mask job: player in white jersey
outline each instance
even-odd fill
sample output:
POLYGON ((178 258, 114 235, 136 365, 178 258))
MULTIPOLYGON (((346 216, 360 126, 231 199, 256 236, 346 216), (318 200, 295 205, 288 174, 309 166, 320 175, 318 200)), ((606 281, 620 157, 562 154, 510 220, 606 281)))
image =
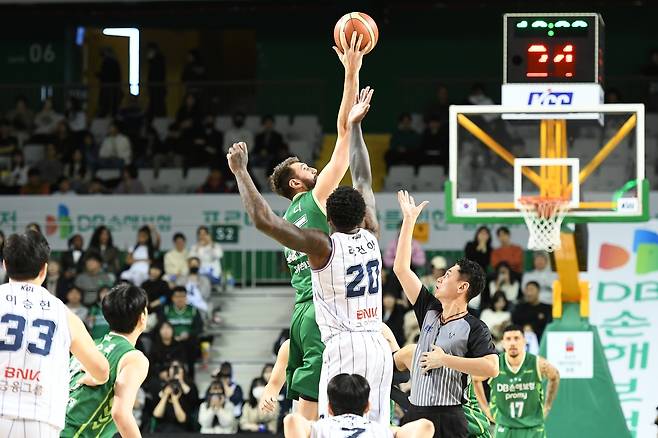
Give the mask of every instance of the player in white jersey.
POLYGON ((65 412, 69 390, 69 352, 73 353, 88 373, 86 383, 104 382, 108 379, 109 367, 107 360, 96 348, 82 321, 76 316, 58 299, 41 286, 46 276, 50 249, 46 240, 40 232, 30 230, 21 235, 13 234, 6 240, 3 251, 4 266, 10 281, 0 287, 0 438, 44 438, 59 437, 60 430, 64 427, 65 412))
POLYGON ((284 420, 284 433, 287 438, 390 438, 431 438, 434 434, 434 428, 431 422, 423 419, 409 423, 399 428, 390 428, 376 422, 369 420, 365 417, 370 406, 369 399, 370 388, 368 382, 364 377, 357 374, 339 374, 330 379, 327 390, 329 399, 329 412, 331 416, 321 419, 316 422, 310 422, 298 414, 288 414, 284 420))

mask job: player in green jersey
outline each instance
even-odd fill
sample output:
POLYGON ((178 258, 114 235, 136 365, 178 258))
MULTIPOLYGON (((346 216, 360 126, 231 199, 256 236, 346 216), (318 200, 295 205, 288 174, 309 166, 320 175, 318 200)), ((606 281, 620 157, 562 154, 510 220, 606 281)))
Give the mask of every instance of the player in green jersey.
POLYGON ((124 438, 142 437, 132 412, 137 392, 148 372, 149 362, 141 352, 135 349, 135 342, 146 326, 148 301, 146 293, 140 288, 126 284, 122 284, 113 288, 102 302, 103 315, 108 322, 111 332, 96 341, 97 347, 106 357, 110 366, 110 375, 108 381, 98 385, 85 371, 77 360, 71 359, 71 377, 65 427, 61 434, 61 438, 111 438, 118 432, 124 438))
MULTIPOLYGON (((354 33, 349 44, 341 33, 341 42, 342 50, 333 47, 345 69, 344 89, 337 120, 337 140, 331 159, 320 172, 295 157, 289 158, 276 166, 270 178, 270 184, 274 192, 291 200, 291 204, 285 214, 285 219, 301 228, 316 228, 328 234, 329 230, 326 215, 326 200, 339 184, 348 169, 349 159, 349 116, 358 94, 358 79, 363 56, 369 49, 369 45, 360 50, 361 38, 354 33)), ((319 329, 315 320, 315 311, 312 299, 311 271, 306 254, 286 248, 284 252, 292 277, 291 283, 296 292, 295 306, 291 320, 290 333, 290 354, 287 368, 288 398, 299 400, 299 411, 306 419, 313 420, 317 418, 317 407, 318 391, 324 346, 321 341, 319 329)), ((359 117, 365 116, 366 108, 359 117)))
POLYGON ((511 325, 504 330, 502 343, 505 351, 499 355, 500 375, 488 381, 491 388, 491 404, 487 403, 481 381, 476 381, 476 394, 488 417, 495 422, 495 438, 545 438, 544 419, 548 414, 556 397, 560 379, 558 370, 545 359, 525 351, 526 341, 522 327, 511 325), (548 379, 545 400, 542 382, 543 378, 548 379))

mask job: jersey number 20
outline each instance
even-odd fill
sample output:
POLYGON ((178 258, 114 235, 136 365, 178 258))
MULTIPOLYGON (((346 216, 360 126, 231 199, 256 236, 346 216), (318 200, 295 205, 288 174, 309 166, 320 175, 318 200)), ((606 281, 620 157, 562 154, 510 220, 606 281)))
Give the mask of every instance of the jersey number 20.
MULTIPOLYGON (((0 323, 7 324, 6 335, 6 340, 0 341, 0 351, 9 351, 13 352, 17 351, 21 348, 25 331, 26 321, 24 317, 14 314, 5 314, 0 319, 0 323), (8 341, 9 337, 13 337, 13 341, 8 341)), ((27 350, 31 353, 39 355, 46 356, 50 353, 53 337, 56 326, 54 321, 42 319, 35 319, 31 325, 39 330, 39 335, 37 341, 27 343, 27 350), (43 341, 42 346, 38 345, 43 341)))
POLYGON ((354 275, 353 279, 347 284, 346 291, 346 297, 351 298, 360 297, 364 295, 367 289, 369 294, 375 294, 379 292, 380 267, 379 260, 373 259, 368 262, 364 265, 358 265, 350 266, 346 272, 346 276, 354 275), (364 270, 367 277, 367 284, 361 284, 364 278, 364 270))

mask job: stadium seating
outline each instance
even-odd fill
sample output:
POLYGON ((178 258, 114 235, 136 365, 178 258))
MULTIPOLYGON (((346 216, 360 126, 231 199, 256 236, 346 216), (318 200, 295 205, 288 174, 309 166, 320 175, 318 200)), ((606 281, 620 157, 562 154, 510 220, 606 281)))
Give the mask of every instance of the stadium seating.
POLYGON ((23 152, 25 161, 28 166, 34 165, 45 157, 45 149, 44 145, 38 144, 26 144, 23 148, 23 152))
POLYGON ((385 180, 385 189, 389 191, 395 191, 403 189, 409 189, 410 184, 409 183, 414 180, 414 167, 409 165, 399 165, 397 166, 391 166, 385 180))

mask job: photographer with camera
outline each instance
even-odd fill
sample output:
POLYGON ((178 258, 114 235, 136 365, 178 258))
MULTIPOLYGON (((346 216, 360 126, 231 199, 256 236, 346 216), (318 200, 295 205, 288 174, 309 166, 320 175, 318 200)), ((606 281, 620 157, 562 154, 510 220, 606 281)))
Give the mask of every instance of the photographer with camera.
POLYGON ((151 432, 182 432, 191 431, 192 420, 189 414, 195 410, 198 397, 198 392, 193 382, 187 380, 184 367, 179 361, 172 361, 162 380, 162 388, 158 395, 160 400, 153 411, 154 425, 151 432))
POLYGON ((207 394, 206 399, 200 406, 199 416, 198 420, 201 427, 201 434, 233 434, 237 432, 238 423, 234 413, 235 407, 227 397, 224 391, 224 385, 215 379, 211 384, 207 394))

